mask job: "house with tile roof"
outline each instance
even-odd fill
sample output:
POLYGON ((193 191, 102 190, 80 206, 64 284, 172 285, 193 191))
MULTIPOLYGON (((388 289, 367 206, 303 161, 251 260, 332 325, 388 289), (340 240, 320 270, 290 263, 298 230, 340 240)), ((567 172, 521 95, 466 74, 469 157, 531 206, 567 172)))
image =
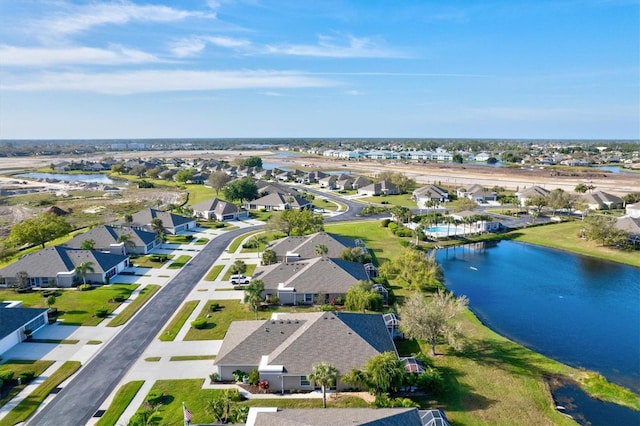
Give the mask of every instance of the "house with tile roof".
POLYGON ((33 287, 70 287, 83 282, 82 277, 74 269, 83 262, 91 262, 94 272, 88 271, 86 278, 87 282, 102 283, 106 282, 129 266, 129 257, 124 255, 107 253, 93 250, 84 250, 57 246, 46 248, 24 256, 17 261, 1 269, 0 274, 2 278, 0 285, 10 285, 17 282, 20 271, 28 274, 29 284, 33 287))
POLYGON ((273 407, 250 407, 246 424, 248 426, 323 426, 327 425, 338 426, 395 426, 399 425, 406 426, 449 426, 448 421, 441 410, 419 410, 415 408, 333 408, 329 410, 318 408, 294 409, 284 409, 273 407))
POLYGON ((267 247, 275 252, 278 259, 287 262, 313 258, 317 257, 316 248, 320 245, 324 245, 328 250, 324 257, 339 258, 344 250, 359 247, 365 250, 364 243, 361 239, 356 240, 329 233, 323 231, 303 236, 291 236, 276 240, 270 243, 267 247))
POLYGON ((317 257, 312 259, 277 264, 259 267, 255 271, 253 278, 263 280, 265 289, 262 295, 266 298, 277 296, 280 304, 313 304, 321 294, 325 299, 319 303, 327 303, 333 299, 346 296, 347 291, 354 285, 360 281, 367 281, 371 278, 364 265, 360 263, 342 260, 337 258, 317 257))
MULTIPOLYGON (((380 314, 370 314, 335 312, 314 312, 277 314, 272 320, 244 321, 232 321, 213 365, 221 380, 233 380, 232 371, 239 370, 248 373, 254 369, 259 371, 261 380, 268 380, 270 391, 283 392, 293 389, 300 390, 314 390, 314 384, 307 379, 314 364, 323 361, 334 365, 343 375, 354 369, 362 369, 369 358, 388 351, 397 355, 396 349, 380 314)), ((339 391, 348 387, 339 379, 336 386, 339 391)))
POLYGON ((595 192, 582 194, 582 199, 587 203, 589 210, 608 210, 622 208, 625 202, 619 197, 615 195, 601 191, 597 191, 595 192))
POLYGON ((311 208, 311 202, 306 198, 300 195, 294 194, 283 194, 279 192, 274 192, 265 196, 245 203, 244 206, 247 210, 254 210, 265 209, 266 211, 289 210, 302 210, 311 208))
POLYGON ((152 225, 153 218, 159 218, 161 221, 167 233, 175 234, 196 228, 196 220, 191 218, 169 212, 162 211, 150 208, 147 208, 132 215, 133 222, 123 224, 123 226, 127 226, 133 228, 153 232, 152 225))
POLYGON ((155 232, 150 232, 132 228, 101 225, 77 235, 74 238, 60 245, 64 247, 80 249, 85 241, 93 240, 94 244, 93 249, 122 255, 131 254, 146 254, 158 246, 163 242, 155 232), (119 240, 123 236, 129 239, 126 244, 119 240))
POLYGON ((215 198, 203 201, 192 206, 194 216, 210 220, 224 221, 231 220, 240 220, 247 219, 249 215, 248 211, 239 209, 234 203, 229 202, 215 198))
POLYGON ((544 188, 537 185, 534 185, 528 188, 525 188, 515 193, 516 197, 518 198, 519 202, 522 207, 526 206, 528 200, 535 196, 547 197, 550 193, 550 191, 544 188))
POLYGON ((359 188, 358 189, 358 194, 361 195, 373 196, 384 195, 396 195, 400 194, 400 190, 395 184, 388 180, 385 180, 380 182, 375 183, 359 188))
POLYGON ((0 302, 0 357, 14 346, 22 341, 26 338, 25 330, 29 330, 33 333, 45 326, 48 322, 47 313, 48 309, 42 308, 24 308, 20 306, 22 302, 0 302))

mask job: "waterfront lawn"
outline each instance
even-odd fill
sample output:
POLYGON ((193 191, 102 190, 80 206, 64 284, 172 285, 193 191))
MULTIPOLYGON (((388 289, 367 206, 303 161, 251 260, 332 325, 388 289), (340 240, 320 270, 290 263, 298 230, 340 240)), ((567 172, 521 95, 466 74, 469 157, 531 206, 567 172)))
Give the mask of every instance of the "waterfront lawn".
POLYGON ((382 227, 380 220, 365 220, 354 222, 325 224, 325 231, 329 233, 334 233, 346 237, 356 239, 362 239, 373 258, 375 264, 379 266, 386 261, 393 260, 397 258, 402 248, 400 243, 401 239, 393 235, 388 228, 382 227))
POLYGON ((143 380, 127 382, 126 384, 119 388, 110 406, 109 407, 97 423, 97 426, 108 426, 115 425, 144 383, 143 380))
MULTIPOLYGON (((119 306, 121 302, 111 302, 116 298, 128 299, 138 284, 113 284, 98 287, 88 291, 81 291, 74 289, 65 290, 59 289, 54 307, 58 308, 58 318, 61 324, 68 325, 94 326, 100 323, 103 319, 95 316, 96 309, 106 308, 111 312, 119 306)), ((12 290, 2 289, 0 293, 0 300, 19 300, 23 301, 23 307, 46 308, 46 298, 42 297, 40 292, 22 293, 17 293, 12 290)))
POLYGON ((515 230, 506 235, 517 241, 521 241, 569 251, 581 254, 623 263, 638 267, 640 267, 640 251, 627 251, 614 248, 601 246, 598 242, 581 239, 577 236, 584 226, 584 222, 578 220, 567 222, 547 225, 515 230))
MULTIPOLYGON (((182 403, 184 402, 186 406, 193 415, 192 424, 211 424, 214 420, 213 415, 207 411, 207 403, 218 393, 223 391, 212 389, 201 389, 205 379, 186 379, 184 380, 157 380, 152 388, 162 391, 165 396, 163 403, 152 419, 154 424, 183 424, 183 418, 182 403)), ((265 399, 256 399, 239 402, 240 405, 253 406, 264 406, 284 408, 322 408, 322 402, 321 398, 306 399, 278 398, 275 394, 273 398, 265 399)), ((339 399, 327 398, 328 407, 343 408, 370 407, 367 403, 358 397, 347 397, 343 393, 339 399)))
POLYGON ((0 399, 0 407, 2 407, 25 388, 28 384, 17 384, 17 379, 24 371, 33 371, 35 374, 34 378, 39 376, 54 363, 54 361, 34 360, 8 360, 0 365, 0 373, 12 371, 14 373, 13 377, 15 385, 11 387, 9 383, 5 383, 5 392, 0 399))

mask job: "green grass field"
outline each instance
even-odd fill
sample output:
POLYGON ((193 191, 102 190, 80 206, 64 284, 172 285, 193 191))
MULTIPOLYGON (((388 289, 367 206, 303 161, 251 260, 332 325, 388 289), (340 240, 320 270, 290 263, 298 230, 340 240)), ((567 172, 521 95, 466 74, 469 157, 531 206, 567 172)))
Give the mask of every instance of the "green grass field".
MULTIPOLYGON (((36 377, 40 376, 44 371, 52 365, 55 361, 35 360, 8 360, 0 365, 0 373, 13 371, 15 380, 22 372, 29 371, 33 371, 36 377)), ((0 408, 8 402, 25 388, 27 384, 16 385, 4 390, 6 392, 0 399, 0 408)))
POLYGON ((122 325, 126 323, 160 288, 160 285, 149 284, 142 289, 137 297, 128 304, 124 310, 109 322, 108 327, 114 327, 122 325))
POLYGON ((180 330, 190 315, 197 306, 199 301, 190 301, 185 303, 184 303, 180 309, 173 318, 170 322, 165 328, 159 339, 162 341, 173 341, 180 330))
POLYGON ((416 202, 411 198, 412 194, 401 194, 399 195, 374 196, 359 198, 358 197, 357 201, 365 203, 369 203, 379 205, 384 205, 390 207, 396 206, 405 207, 413 209, 417 208, 416 202))
POLYGON ((110 406, 109 407, 97 423, 97 426, 110 426, 115 425, 144 383, 144 381, 140 380, 126 383, 126 384, 119 388, 110 406))
POLYGON ((206 275, 204 279, 206 281, 215 281, 220 273, 224 267, 224 265, 214 265, 209 271, 206 275))
POLYGON ((180 255, 166 268, 171 269, 178 269, 183 267, 192 257, 188 255, 180 255))
MULTIPOLYGON (((103 307, 108 309, 110 313, 121 304, 108 301, 118 296, 127 299, 137 286, 136 284, 114 284, 112 285, 103 286, 87 291, 79 291, 74 289, 66 290, 59 290, 60 295, 56 297, 56 302, 54 306, 58 309, 60 324, 71 325, 95 326, 104 319, 95 317, 95 311, 103 307)), ((39 292, 23 293, 17 293, 12 290, 1 289, 0 292, 0 300, 21 300, 24 307, 29 307, 46 308, 46 299, 41 296, 39 292)))

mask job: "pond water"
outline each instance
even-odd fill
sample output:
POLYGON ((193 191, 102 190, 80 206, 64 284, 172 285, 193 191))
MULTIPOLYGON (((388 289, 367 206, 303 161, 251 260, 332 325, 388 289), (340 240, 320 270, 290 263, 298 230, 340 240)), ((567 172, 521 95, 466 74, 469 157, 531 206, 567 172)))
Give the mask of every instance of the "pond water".
POLYGON ((483 323, 504 336, 549 357, 570 365, 598 371, 610 380, 640 392, 640 268, 633 267, 552 249, 510 241, 464 246, 438 250, 437 258, 444 268, 447 287, 458 295, 468 295, 470 307, 483 323))
POLYGON ((106 174, 73 174, 51 173, 42 173, 34 172, 32 173, 25 173, 14 175, 14 177, 19 178, 42 179, 54 179, 62 181, 75 182, 95 183, 102 184, 122 184, 125 182, 117 182, 108 177, 106 174))

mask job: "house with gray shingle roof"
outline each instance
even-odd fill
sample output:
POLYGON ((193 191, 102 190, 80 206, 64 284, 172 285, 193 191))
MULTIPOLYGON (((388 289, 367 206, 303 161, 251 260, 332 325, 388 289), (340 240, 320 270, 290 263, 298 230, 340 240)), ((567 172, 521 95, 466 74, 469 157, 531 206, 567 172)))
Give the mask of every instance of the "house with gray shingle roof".
POLYGON ((289 210, 299 210, 311 208, 311 202, 303 196, 295 194, 283 194, 279 192, 274 192, 265 196, 245 203, 244 207, 248 210, 252 210, 265 209, 266 211, 289 210))
POLYGON ((169 212, 162 211, 150 208, 147 208, 132 215, 133 222, 122 225, 151 232, 153 231, 151 226, 153 218, 159 218, 161 221, 167 233, 174 234, 196 228, 196 219, 179 215, 169 212))
POLYGON ((515 193, 515 194, 518 199, 521 206, 526 206, 527 201, 534 196, 538 195, 536 196, 547 197, 550 193, 550 191, 542 187, 535 185, 526 188, 515 193))
POLYGON ((30 285, 34 287, 70 287, 83 282, 82 278, 74 269, 83 262, 91 262, 94 272, 88 271, 86 278, 87 282, 105 283, 109 279, 121 272, 130 265, 128 256, 97 251, 76 249, 58 246, 44 248, 37 252, 26 255, 17 261, 0 270, 1 279, 0 284, 9 285, 17 282, 18 273, 23 271, 27 273, 30 285))
MULTIPOLYGON (((226 334, 215 361, 214 366, 221 380, 233 380, 232 372, 238 369, 248 373, 255 368, 260 372, 260 380, 268 380, 270 389, 277 392, 293 389, 312 390, 315 386, 306 377, 311 373, 313 364, 324 361, 334 365, 343 375, 355 368, 360 370, 370 358, 381 353, 389 351, 397 355, 396 349, 380 314, 367 314, 335 312, 314 312, 278 314, 274 319, 253 321, 233 321, 226 334)), ((339 380, 335 387, 339 390, 349 387, 339 380)))
POLYGON ((497 193, 486 189, 482 185, 475 184, 468 187, 463 187, 458 189, 457 192, 458 197, 465 197, 470 199, 480 204, 484 204, 490 201, 497 201, 497 193))
POLYGON ((0 302, 0 356, 17 344, 21 342, 26 337, 25 330, 30 330, 34 332, 45 326, 48 322, 47 313, 48 309, 40 308, 26 308, 20 307, 20 303, 0 302))
POLYGON ((387 180, 375 183, 362 187, 358 189, 358 194, 361 195, 375 196, 382 195, 395 195, 400 194, 400 190, 395 184, 387 180))
POLYGON ((449 195, 447 190, 435 185, 430 184, 421 187, 413 191, 412 194, 418 206, 424 205, 428 202, 437 203, 441 203, 446 202, 450 199, 448 197, 449 195))
POLYGON ((328 410, 319 408, 293 409, 284 409, 273 407, 250 407, 246 425, 251 426, 323 426, 327 425, 340 426, 449 426, 448 422, 440 410, 419 410, 415 408, 333 408, 328 410), (434 418, 442 418, 443 422, 429 422, 434 418))
POLYGON ((587 204, 589 209, 594 210, 602 210, 622 208, 625 202, 618 196, 601 191, 595 191, 597 192, 583 194, 582 198, 587 204))
POLYGON ((370 278, 364 265, 356 262, 345 261, 340 259, 323 257, 294 262, 280 263, 256 268, 253 278, 263 280, 265 288, 263 293, 264 297, 277 296, 280 304, 313 304, 319 295, 324 295, 325 300, 319 303, 327 303, 332 299, 345 296, 348 290, 359 281, 368 281, 370 278))
POLYGON ((127 253, 138 254, 147 254, 153 249, 161 244, 161 240, 156 233, 131 228, 117 227, 107 225, 103 225, 93 228, 88 231, 77 235, 72 239, 60 245, 64 247, 80 249, 85 241, 89 240, 93 240, 94 244, 94 250, 104 251, 116 254, 126 255, 127 253), (130 242, 126 244, 120 241, 121 236, 127 236, 130 242))
POLYGON ((294 261, 313 258, 319 256, 316 252, 316 247, 320 245, 326 246, 327 250, 326 257, 335 258, 339 258, 344 250, 359 247, 365 250, 363 240, 356 240, 324 232, 317 232, 310 235, 285 237, 270 243, 267 248, 273 250, 279 260, 290 261, 294 261))
POLYGON ((215 198, 203 201, 192 206, 194 216, 204 218, 208 220, 215 220, 219 221, 247 219, 249 215, 248 211, 239 209, 235 204, 215 198))

